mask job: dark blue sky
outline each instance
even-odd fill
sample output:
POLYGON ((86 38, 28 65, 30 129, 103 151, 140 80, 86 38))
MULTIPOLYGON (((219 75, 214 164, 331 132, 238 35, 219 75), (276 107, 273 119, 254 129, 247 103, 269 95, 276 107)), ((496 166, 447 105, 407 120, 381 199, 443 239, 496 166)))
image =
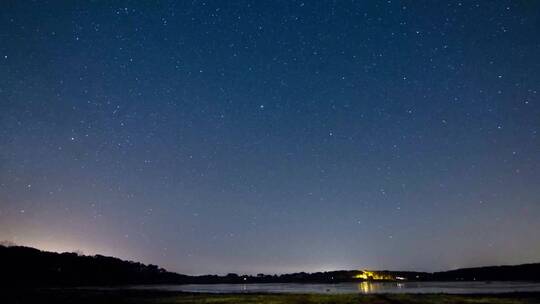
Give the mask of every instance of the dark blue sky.
POLYGON ((390 1, 125 1, 113 3, 106 1, 3 1, 0 5, 0 240, 51 250, 106 254, 152 263, 183 273, 280 272, 367 268, 434 270, 478 265, 540 261, 540 82, 540 3, 533 1, 390 1))

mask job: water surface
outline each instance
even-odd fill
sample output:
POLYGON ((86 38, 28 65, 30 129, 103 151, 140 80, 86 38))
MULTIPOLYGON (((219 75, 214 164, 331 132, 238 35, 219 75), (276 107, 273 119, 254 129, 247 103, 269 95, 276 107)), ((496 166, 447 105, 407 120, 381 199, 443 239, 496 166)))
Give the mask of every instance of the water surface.
POLYGON ((480 294, 497 293, 520 292, 540 292, 540 282, 484 282, 479 281, 475 282, 373 282, 351 283, 323 284, 277 283, 237 284, 202 284, 172 285, 134 286, 131 288, 140 289, 155 289, 175 291, 207 293, 328 293, 332 294, 349 293, 359 293, 363 294, 382 293, 437 293, 460 294, 480 294))

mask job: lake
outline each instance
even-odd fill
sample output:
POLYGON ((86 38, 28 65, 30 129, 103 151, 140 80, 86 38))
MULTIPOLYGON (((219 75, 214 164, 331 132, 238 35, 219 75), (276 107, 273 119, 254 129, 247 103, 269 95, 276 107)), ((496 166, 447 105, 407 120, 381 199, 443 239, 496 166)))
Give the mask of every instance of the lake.
POLYGON ((327 293, 331 294, 354 293, 368 294, 377 293, 437 293, 460 294, 482 294, 497 293, 520 292, 540 292, 540 282, 362 282, 357 283, 317 284, 285 283, 229 284, 200 284, 178 285, 157 285, 133 286, 130 288, 139 289, 154 289, 174 291, 206 293, 327 293))

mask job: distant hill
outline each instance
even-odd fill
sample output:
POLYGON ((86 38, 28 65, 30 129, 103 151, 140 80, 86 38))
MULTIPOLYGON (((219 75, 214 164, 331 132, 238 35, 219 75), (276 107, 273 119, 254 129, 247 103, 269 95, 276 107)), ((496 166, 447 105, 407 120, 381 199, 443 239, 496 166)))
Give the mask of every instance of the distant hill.
POLYGON ((433 273, 431 280, 448 281, 462 280, 465 281, 472 281, 476 280, 483 281, 540 281, 540 263, 536 263, 532 264, 526 264, 510 266, 492 266, 486 267, 466 268, 448 271, 433 273))
POLYGON ((155 265, 148 265, 100 255, 86 256, 75 253, 56 253, 43 251, 33 248, 17 246, 6 246, 0 245, 0 272, 2 276, 2 284, 10 286, 100 286, 143 284, 199 284, 232 283, 318 283, 358 282, 369 273, 368 279, 398 280, 421 281, 524 281, 540 281, 540 263, 511 266, 498 266, 460 269, 434 273, 418 272, 384 271, 369 272, 357 270, 345 270, 310 273, 305 272, 277 275, 270 275, 260 274, 253 276, 230 274, 223 276, 213 275, 191 276, 169 272, 155 265))
POLYGON ((42 251, 33 248, 16 246, 7 247, 0 245, 0 272, 4 281, 9 285, 44 286, 74 286, 97 285, 138 284, 180 282, 188 277, 169 272, 154 265, 146 265, 136 262, 126 261, 116 258, 98 255, 92 256, 85 256, 74 253, 57 253, 42 251))

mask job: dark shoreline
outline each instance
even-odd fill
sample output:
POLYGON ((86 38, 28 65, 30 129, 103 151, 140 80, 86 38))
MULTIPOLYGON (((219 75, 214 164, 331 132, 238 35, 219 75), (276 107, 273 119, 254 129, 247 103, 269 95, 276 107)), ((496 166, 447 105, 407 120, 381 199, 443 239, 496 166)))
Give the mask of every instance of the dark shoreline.
POLYGON ((506 266, 492 266, 458 269, 432 273, 412 271, 371 270, 339 270, 307 273, 301 272, 278 274, 263 274, 251 275, 230 273, 226 275, 186 275, 168 271, 156 265, 146 265, 138 262, 126 261, 116 258, 99 255, 87 256, 74 253, 59 253, 43 251, 34 248, 19 246, 4 246, 0 244, 0 268, 9 286, 90 286, 152 284, 199 284, 292 283, 332 283, 370 281, 423 281, 427 282, 436 281, 453 281, 457 282, 474 281, 540 281, 540 263, 534 263, 506 266))

